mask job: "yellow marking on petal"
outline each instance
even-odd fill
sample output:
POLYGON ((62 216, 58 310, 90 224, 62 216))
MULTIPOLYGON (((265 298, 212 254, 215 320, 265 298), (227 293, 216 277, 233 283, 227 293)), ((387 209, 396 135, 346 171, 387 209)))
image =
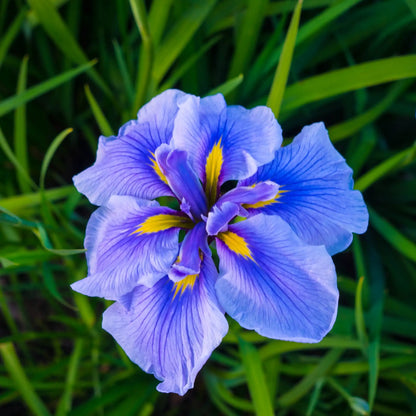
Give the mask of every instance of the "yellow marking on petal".
POLYGON ((187 276, 183 279, 177 282, 175 282, 173 287, 175 291, 173 298, 174 300, 180 290, 180 294, 181 296, 188 287, 192 289, 194 285, 199 274, 195 274, 193 275, 189 275, 187 276))
POLYGON ((254 261, 250 250, 247 243, 244 238, 235 233, 230 231, 226 231, 218 234, 217 237, 226 244, 229 249, 237 254, 242 256, 247 259, 248 258, 254 261))
POLYGON ((166 178, 158 164, 156 160, 155 156, 153 152, 151 152, 152 157, 149 158, 151 162, 151 166, 161 180, 166 184, 168 184, 168 182, 166 178))
POLYGON ((207 158, 206 165, 206 183, 205 190, 209 205, 212 206, 215 202, 217 198, 217 192, 219 176, 220 175, 223 163, 223 156, 221 144, 221 137, 218 142, 214 145, 210 153, 207 158))
POLYGON ((254 209, 259 208, 276 203, 281 203, 281 202, 277 200, 280 198, 283 193, 289 192, 289 190, 279 190, 275 196, 274 198, 264 201, 258 201, 257 203, 251 204, 243 204, 242 206, 247 209, 251 208, 254 209))
POLYGON ((147 218, 131 235, 137 233, 140 235, 145 234, 154 233, 166 230, 175 227, 191 229, 195 224, 188 218, 180 216, 165 214, 159 214, 147 218))

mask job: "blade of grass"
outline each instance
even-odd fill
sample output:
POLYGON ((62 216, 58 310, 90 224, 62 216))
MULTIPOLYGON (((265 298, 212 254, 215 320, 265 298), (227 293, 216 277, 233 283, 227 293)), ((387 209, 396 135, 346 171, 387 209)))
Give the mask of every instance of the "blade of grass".
POLYGON ((371 185, 384 176, 395 171, 400 168, 404 167, 413 162, 416 158, 416 141, 414 144, 408 148, 391 157, 378 165, 360 177, 355 183, 355 188, 363 192, 371 185))
POLYGON ((363 310, 362 299, 362 292, 364 280, 364 276, 361 276, 359 279, 356 290, 355 303, 355 320, 357 335, 360 341, 362 346, 362 350, 365 355, 367 355, 368 341, 368 337, 365 325, 363 310))
POLYGON ((7 31, 0 39, 0 68, 1 68, 3 61, 6 56, 10 46, 15 38, 16 38, 18 34, 26 15, 26 9, 22 8, 20 12, 16 17, 9 27, 7 31))
POLYGON ((255 411, 257 416, 273 416, 274 414, 273 407, 267 385, 260 357, 255 347, 251 344, 239 338, 239 347, 242 361, 245 371, 247 383, 254 406, 255 411))
POLYGON ((135 21, 142 39, 142 46, 139 59, 136 84, 136 93, 134 101, 133 113, 136 114, 139 109, 146 101, 153 64, 153 58, 154 54, 152 40, 149 28, 145 4, 143 0, 129 0, 135 21))
POLYGON ((159 46, 160 40, 161 40, 168 20, 169 12, 173 3, 173 0, 154 0, 151 5, 148 21, 152 40, 155 47, 159 46))
POLYGON ((209 91, 206 95, 214 95, 218 93, 222 93, 225 97, 226 96, 233 91, 243 82, 244 76, 241 74, 234 78, 229 80, 217 87, 209 91))
POLYGON ((68 81, 78 75, 86 71, 98 62, 94 60, 86 64, 70 70, 32 87, 26 90, 22 93, 5 99, 0 102, 0 117, 4 115, 25 103, 47 92, 68 81))
MULTIPOLYGON (((24 104, 15 109, 14 124, 14 149, 16 157, 23 169, 29 174, 29 170, 27 150, 26 120, 26 109, 24 104)), ((18 95, 24 92, 26 88, 28 61, 28 56, 25 56, 22 61, 19 72, 18 79, 16 94, 18 95)), ((27 193, 31 191, 30 187, 27 182, 26 178, 22 177, 21 171, 17 170, 17 179, 21 193, 27 193)))
POLYGON ((298 0, 298 2, 293 13, 289 28, 286 37, 275 74, 267 102, 267 106, 271 108, 276 118, 278 118, 283 97, 291 65, 299 24, 303 0, 298 0))
POLYGON ((117 40, 113 40, 113 45, 115 52, 116 58, 120 72, 123 82, 126 95, 128 98, 130 106, 132 105, 134 98, 134 90, 133 83, 127 68, 127 64, 123 56, 123 52, 117 40))
POLYGON ((109 123, 99 105, 92 93, 88 85, 85 85, 84 88, 86 96, 95 119, 100 129, 101 133, 105 136, 113 136, 114 133, 109 123))
POLYGON ((416 244, 401 233, 390 223, 382 217, 377 214, 373 209, 369 207, 368 209, 370 214, 370 222, 373 227, 397 250, 406 257, 416 262, 416 244))
POLYGON ((364 63, 314 76, 291 85, 286 88, 283 103, 283 110, 286 112, 292 111, 306 104, 348 92, 397 80, 416 77, 416 55, 407 55, 376 60, 364 63))
POLYGON ((42 401, 34 390, 21 364, 17 355, 13 343, 0 343, 0 353, 3 359, 6 368, 15 385, 15 387, 22 397, 23 400, 30 410, 37 416, 50 416, 50 413, 42 401))
MULTIPOLYGON (((81 65, 87 63, 88 59, 64 21, 50 0, 27 0, 30 6, 35 13, 41 24, 50 38, 55 44, 71 61, 81 65)), ((96 83, 108 96, 112 95, 111 91, 101 77, 95 70, 91 69, 88 73, 96 83)))

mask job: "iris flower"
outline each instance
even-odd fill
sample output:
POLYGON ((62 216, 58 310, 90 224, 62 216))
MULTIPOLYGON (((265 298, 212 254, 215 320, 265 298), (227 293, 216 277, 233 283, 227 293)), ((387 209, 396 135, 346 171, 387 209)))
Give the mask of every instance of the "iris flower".
POLYGON ((157 390, 182 394, 193 386, 196 375, 228 331, 225 312, 243 326, 269 338, 310 343, 320 341, 331 328, 336 318, 338 298, 335 269, 330 255, 346 249, 352 240, 352 233, 362 233, 367 229, 368 213, 361 194, 353 189, 352 171, 332 145, 322 122, 305 127, 289 146, 282 147, 282 131, 269 108, 261 106, 249 110, 239 106, 227 106, 222 94, 201 98, 175 90, 168 90, 153 99, 139 111, 138 118, 122 126, 116 137, 100 137, 96 163, 73 178, 77 189, 98 207, 87 224, 85 244, 89 276, 71 285, 73 289, 88 296, 96 296, 116 301, 103 314, 103 328, 110 333, 134 362, 161 381, 157 390))

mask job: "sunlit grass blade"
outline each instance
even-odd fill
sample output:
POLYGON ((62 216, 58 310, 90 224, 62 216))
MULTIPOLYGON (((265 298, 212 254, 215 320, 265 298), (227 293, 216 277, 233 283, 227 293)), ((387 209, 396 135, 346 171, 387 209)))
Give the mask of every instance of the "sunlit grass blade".
POLYGON ((359 131, 365 126, 374 121, 386 111, 398 97, 413 81, 402 81, 402 82, 395 84, 381 101, 374 106, 363 113, 353 118, 328 128, 329 134, 333 143, 349 137, 359 131))
MULTIPOLYGON (((50 38, 61 51, 73 62, 79 64, 86 64, 89 60, 76 40, 68 27, 50 0, 28 0, 29 4, 35 13, 40 22, 50 38)), ((101 77, 95 70, 91 70, 90 73, 91 78, 99 85, 106 94, 111 96, 111 91, 101 77)))
POLYGON ((296 83, 286 88, 282 108, 286 112, 292 111, 306 104, 348 92, 389 82, 402 79, 416 77, 416 55, 408 55, 381 59, 364 63, 314 76, 296 83))
POLYGON ((363 285, 364 281, 364 276, 361 276, 358 282, 356 290, 355 303, 355 319, 357 335, 362 345, 363 354, 367 355, 368 342, 368 338, 366 329, 363 311, 362 296, 363 285))
MULTIPOLYGON (((14 149, 16 157, 23 169, 29 174, 29 170, 27 148, 26 119, 26 108, 24 104, 15 109, 14 126, 14 149)), ((28 56, 25 56, 22 61, 19 72, 16 95, 23 93, 26 88, 28 63, 28 56)), ((30 187, 25 179, 19 171, 17 171, 17 179, 21 192, 24 193, 30 192, 30 187)))
POLYGON ((372 208, 369 208, 370 218, 370 223, 393 247, 406 257, 416 262, 416 244, 405 236, 399 231, 390 223, 382 217, 377 214, 372 208))
POLYGON ((37 416, 50 416, 50 413, 45 405, 36 393, 31 384, 20 362, 12 343, 0 343, 0 353, 3 359, 4 364, 9 374, 15 385, 16 390, 19 392, 28 408, 37 416))
POLYGON ((168 21, 169 13, 174 0, 154 0, 151 5, 148 18, 149 27, 154 47, 157 47, 161 40, 166 26, 168 21))
POLYGON ((25 169, 21 164, 14 154, 7 141, 0 127, 0 147, 3 151, 10 162, 12 163, 19 173, 21 178, 29 185, 33 188, 37 190, 37 186, 30 177, 25 169))
POLYGON ((7 31, 0 39, 0 69, 4 59, 8 51, 11 44, 18 34, 24 20, 27 11, 23 8, 10 25, 7 31))
POLYGON ((0 102, 0 116, 2 116, 22 105, 51 90, 75 77, 76 76, 86 71, 98 62, 94 60, 86 64, 70 70, 32 87, 27 89, 22 93, 5 99, 0 102))
POLYGON ((140 53, 137 75, 136 86, 136 91, 133 109, 133 113, 136 114, 140 107, 145 103, 147 96, 153 64, 154 54, 153 46, 150 32, 145 4, 143 0, 129 0, 131 9, 142 40, 142 47, 140 53))
POLYGON ((153 77, 157 85, 160 82, 184 48, 205 19, 217 0, 205 0, 207 1, 192 4, 192 7, 185 11, 166 35, 155 52, 155 59, 153 67, 153 77))
POLYGON ((361 191, 365 191, 368 187, 386 175, 392 173, 398 169, 404 167, 413 162, 416 158, 416 141, 412 146, 405 150, 396 154, 378 165, 363 175, 357 180, 355 184, 355 188, 361 191))
POLYGON ((206 94, 209 95, 213 95, 219 93, 224 94, 222 95, 226 96, 233 91, 242 83, 244 78, 243 74, 240 74, 234 78, 229 80, 217 87, 211 90, 206 94))
POLYGON ((255 347, 251 344, 241 339, 239 341, 239 346, 241 357, 245 372, 248 386, 255 410, 257 416, 270 416, 274 415, 273 407, 267 385, 260 357, 255 347))
POLYGON ((114 135, 113 131, 111 127, 99 105, 92 93, 88 85, 85 85, 84 88, 87 98, 95 119, 100 129, 101 133, 105 136, 110 136, 114 135))
POLYGON ((277 66, 272 85, 267 101, 267 106, 271 108, 276 118, 278 118, 283 97, 290 69, 297 35, 303 1, 304 0, 299 0, 294 11, 283 47, 278 66, 277 66))

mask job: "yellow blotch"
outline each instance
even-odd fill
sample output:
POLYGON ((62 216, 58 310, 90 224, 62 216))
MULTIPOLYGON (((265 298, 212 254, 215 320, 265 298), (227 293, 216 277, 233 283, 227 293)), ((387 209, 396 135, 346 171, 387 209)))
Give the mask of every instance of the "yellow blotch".
POLYGON ((153 216, 147 218, 131 235, 137 233, 140 235, 145 234, 154 233, 166 230, 175 227, 191 229, 194 224, 190 219, 185 217, 166 214, 161 214, 153 216))
POLYGON ((244 238, 235 233, 229 231, 218 233, 217 237, 226 244, 229 249, 237 254, 242 256, 247 259, 248 258, 254 261, 250 250, 247 243, 244 238))
POLYGON ((166 178, 158 164, 155 158, 155 157, 154 153, 151 152, 152 157, 149 158, 151 162, 151 166, 158 176, 164 183, 168 185, 168 182, 166 178))
POLYGON ((285 193, 290 191, 288 190, 279 190, 277 194, 276 194, 274 198, 264 201, 260 201, 256 203, 252 204, 243 204, 242 206, 247 209, 252 208, 252 209, 259 208, 276 203, 281 203, 278 200, 284 192, 285 193))
POLYGON ((199 274, 195 274, 193 275, 189 275, 187 276, 183 279, 177 282, 175 282, 173 287, 175 291, 174 294, 173 299, 176 299, 175 298, 180 291, 180 295, 184 294, 185 289, 189 287, 192 289, 194 285, 199 274))
POLYGON ((207 158, 206 165, 206 183, 205 190, 209 205, 212 206, 215 202, 217 198, 217 192, 219 176, 220 175, 223 163, 223 156, 221 144, 221 138, 213 147, 210 153, 207 158))

